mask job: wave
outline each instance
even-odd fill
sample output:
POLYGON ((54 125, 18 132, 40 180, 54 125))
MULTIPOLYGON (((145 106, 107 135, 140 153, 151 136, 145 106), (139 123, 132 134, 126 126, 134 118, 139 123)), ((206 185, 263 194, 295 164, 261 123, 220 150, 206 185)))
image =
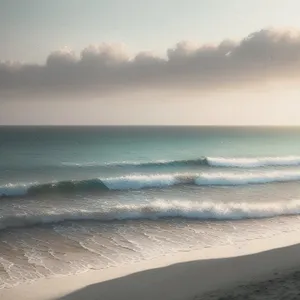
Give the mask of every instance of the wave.
POLYGON ((296 181, 300 180, 300 171, 267 171, 269 172, 249 173, 245 173, 241 174, 237 173, 211 173, 203 174, 199 177, 194 178, 197 185, 216 185, 233 186, 237 185, 258 184, 262 184, 276 182, 281 182, 296 181))
POLYGON ((202 166, 208 165, 207 160, 204 156, 203 158, 196 159, 180 160, 161 160, 146 162, 125 161, 119 162, 102 163, 98 162, 85 162, 81 163, 71 162, 65 162, 61 163, 65 166, 72 167, 82 167, 80 168, 89 167, 128 167, 137 168, 142 167, 146 168, 149 167, 153 168, 163 166, 172 166, 176 167, 185 166, 191 166, 204 165, 202 166))
POLYGON ((220 167, 252 168, 272 166, 296 166, 300 165, 300 156, 280 156, 278 157, 204 157, 196 159, 178 160, 163 160, 148 162, 132 162, 128 161, 107 163, 103 164, 96 162, 75 163, 69 162, 61 163, 65 166, 72 167, 120 167, 144 168, 151 167, 170 167, 197 166, 220 167))
POLYGON ((147 188, 161 188, 178 185, 190 185, 213 186, 219 185, 230 186, 253 184, 260 184, 276 182, 284 182, 300 180, 300 171, 266 171, 264 172, 247 173, 229 172, 211 172, 204 173, 162 174, 134 175, 118 177, 89 179, 79 181, 73 180, 56 182, 44 184, 33 183, 29 184, 9 184, 4 186, 0 186, 0 194, 2 197, 17 196, 35 196, 49 194, 62 194, 80 192, 94 192, 114 190, 137 190, 147 188))
POLYGON ((175 175, 168 174, 164 175, 136 175, 107 178, 101 178, 82 180, 75 180, 55 182, 43 184, 33 183, 23 184, 25 183, 15 184, 8 184, 0 187, 0 196, 4 197, 23 196, 35 196, 49 194, 65 194, 79 192, 94 192, 114 190, 136 190, 146 188, 154 188, 165 187, 183 183, 188 179, 175 175))
POLYGON ((75 181, 77 180, 64 181, 41 184, 37 183, 32 183, 8 184, 0 187, 0 196, 4 197, 15 196, 35 196, 39 195, 60 193, 60 194, 89 191, 99 191, 108 190, 108 189, 101 180, 97 179, 86 179, 88 180, 75 181))
POLYGON ((210 166, 219 167, 230 167, 251 168, 255 167, 278 166, 295 166, 300 165, 300 157, 296 156, 282 156, 280 157, 256 157, 252 158, 248 157, 242 158, 225 158, 223 157, 207 158, 207 162, 210 166))
POLYGON ((118 205, 102 211, 96 211, 83 210, 59 212, 53 212, 45 213, 40 215, 26 214, 10 216, 0 218, 0 229, 15 227, 22 227, 46 224, 58 223, 66 221, 81 221, 83 220, 108 222, 126 220, 144 220, 142 219, 155 220, 165 218, 180 218, 202 220, 237 220, 244 219, 267 218, 283 215, 295 215, 300 214, 300 200, 292 200, 287 202, 271 203, 248 203, 244 202, 240 203, 233 202, 225 203, 221 203, 209 201, 204 202, 184 201, 175 201, 158 200, 151 203, 144 204, 118 205))

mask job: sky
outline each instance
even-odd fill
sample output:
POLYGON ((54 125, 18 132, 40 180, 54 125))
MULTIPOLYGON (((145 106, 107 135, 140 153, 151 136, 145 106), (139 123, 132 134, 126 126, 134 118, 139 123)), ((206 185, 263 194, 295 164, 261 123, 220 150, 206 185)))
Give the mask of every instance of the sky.
POLYGON ((0 124, 5 125, 300 125, 298 114, 300 107, 299 79, 300 75, 300 2, 296 0, 154 0, 150 1, 132 0, 0 0, 0 124))

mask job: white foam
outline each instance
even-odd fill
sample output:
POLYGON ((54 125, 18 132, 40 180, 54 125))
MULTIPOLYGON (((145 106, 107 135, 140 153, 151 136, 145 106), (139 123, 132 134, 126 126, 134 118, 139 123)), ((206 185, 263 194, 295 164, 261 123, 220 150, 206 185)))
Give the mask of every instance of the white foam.
POLYGON ((147 218, 154 219, 166 217, 180 217, 196 219, 218 219, 223 220, 255 218, 264 218, 282 215, 294 215, 300 213, 300 200, 291 200, 287 202, 265 203, 255 203, 239 202, 241 203, 231 202, 227 203, 207 201, 203 202, 187 201, 177 200, 179 201, 173 201, 159 200, 149 204, 133 205, 124 205, 116 207, 114 212, 111 212, 115 218, 120 219, 147 218))
POLYGON ((205 173, 194 180, 197 185, 236 185, 255 184, 259 184, 275 182, 283 182, 300 180, 300 171, 264 171, 266 172, 246 173, 220 172, 218 173, 205 173))
POLYGON ((283 156, 281 157, 263 157, 245 158, 247 157, 241 158, 237 158, 231 157, 233 158, 219 157, 207 157, 207 161, 209 165, 219 167, 240 167, 247 168, 252 167, 275 166, 287 166, 300 165, 300 157, 298 156, 283 156))
POLYGON ((34 184, 32 182, 31 184, 19 183, 15 184, 9 183, 8 184, 0 186, 0 196, 4 195, 5 196, 21 196, 26 194, 29 187, 30 186, 34 184))
POLYGON ((138 175, 109 178, 100 179, 110 190, 121 190, 149 188, 152 187, 154 188, 165 187, 181 184, 213 185, 225 185, 230 186, 252 184, 259 184, 277 182, 284 182, 300 180, 300 171, 275 171, 249 172, 216 172, 194 173, 159 174, 153 175, 138 175))
POLYGON ((168 174, 164 175, 160 174, 156 174, 154 175, 136 175, 102 179, 101 180, 109 189, 114 190, 138 189, 145 188, 154 187, 158 187, 171 186, 177 184, 179 182, 174 175, 168 174))
POLYGON ((180 217, 180 218, 206 220, 233 220, 253 218, 265 218, 283 215, 295 215, 300 214, 300 200, 291 200, 283 202, 266 203, 228 202, 229 203, 208 201, 199 202, 184 200, 175 200, 171 201, 163 200, 157 200, 150 203, 136 204, 127 204, 114 206, 103 210, 86 210, 82 209, 78 210, 58 211, 48 211, 40 215, 30 213, 4 217, 0 217, 0 228, 19 227, 60 222, 65 221, 93 220, 102 221, 146 219, 156 220, 161 218, 180 217))

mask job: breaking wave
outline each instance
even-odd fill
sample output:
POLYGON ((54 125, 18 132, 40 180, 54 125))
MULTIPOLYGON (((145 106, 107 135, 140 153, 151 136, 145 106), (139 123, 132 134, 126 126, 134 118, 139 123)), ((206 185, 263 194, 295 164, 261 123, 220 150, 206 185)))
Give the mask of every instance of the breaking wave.
POLYGON ((300 165, 300 157, 296 156, 284 156, 280 157, 265 157, 243 158, 227 158, 219 157, 211 158, 207 158, 207 161, 209 165, 217 167, 229 167, 252 168, 256 167, 277 166, 295 166, 300 165))
POLYGON ((283 215, 296 215, 300 213, 300 200, 294 200, 286 202, 270 203, 249 203, 243 202, 239 203, 233 202, 225 203, 221 203, 209 201, 204 202, 184 201, 175 201, 158 200, 147 204, 118 205, 102 211, 79 210, 75 211, 55 212, 51 211, 42 215, 24 214, 4 217, 0 218, 0 229, 15 227, 22 227, 45 224, 57 223, 65 221, 79 221, 84 220, 109 222, 124 220, 140 220, 144 219, 155 220, 163 218, 182 218, 204 220, 237 220, 242 219, 265 218, 273 217, 283 215))
POLYGON ((250 168, 264 167, 271 166, 296 166, 300 165, 300 156, 280 156, 278 157, 204 157, 196 159, 180 160, 176 160, 166 161, 166 160, 147 162, 132 162, 128 161, 118 162, 103 164, 95 162, 78 163, 66 162, 63 163, 64 166, 75 167, 121 167, 143 168, 152 167, 169 167, 198 166, 223 167, 250 168))
POLYGON ((89 180, 75 181, 75 180, 55 182, 42 184, 35 183, 31 183, 7 184, 0 187, 0 196, 4 197, 15 196, 33 196, 49 194, 54 194, 56 193, 61 194, 77 192, 107 190, 109 189, 98 179, 87 179, 89 180))
POLYGON ((34 183, 28 184, 8 184, 0 187, 0 194, 2 197, 17 196, 22 196, 26 195, 35 196, 49 194, 60 194, 84 192, 94 192, 114 190, 137 190, 147 188, 160 188, 177 185, 190 185, 213 186, 219 185, 230 186, 253 184, 260 184, 276 182, 283 182, 300 180, 300 171, 264 171, 262 172, 205 172, 201 173, 163 174, 133 175, 119 177, 103 178, 90 179, 78 181, 74 180, 55 182, 43 184, 34 183))

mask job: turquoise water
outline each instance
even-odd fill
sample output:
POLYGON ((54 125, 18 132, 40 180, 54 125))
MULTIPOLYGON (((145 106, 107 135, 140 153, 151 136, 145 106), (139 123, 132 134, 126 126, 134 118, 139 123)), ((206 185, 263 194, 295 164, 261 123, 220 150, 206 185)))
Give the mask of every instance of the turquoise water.
POLYGON ((298 230, 298 215, 300 211, 300 128, 173 127, 0 127, 0 194, 1 198, 0 223, 0 288, 14 285, 20 282, 56 275, 65 275, 94 268, 104 268, 151 258, 173 252, 205 247, 275 234, 283 230, 298 230))
MULTIPOLYGON (((163 161, 194 160, 206 157, 261 157, 300 156, 300 129, 294 128, 257 128, 167 127, 132 127, 60 128, 33 127, 23 128, 1 127, 0 131, 1 151, 0 163, 1 173, 0 183, 4 184, 28 181, 39 181, 46 182, 54 180, 83 179, 98 176, 130 172, 121 167, 109 168, 108 164, 145 163, 163 161)), ((166 165, 163 171, 167 171, 166 165)), ((160 172, 157 168, 155 171, 160 172)))

